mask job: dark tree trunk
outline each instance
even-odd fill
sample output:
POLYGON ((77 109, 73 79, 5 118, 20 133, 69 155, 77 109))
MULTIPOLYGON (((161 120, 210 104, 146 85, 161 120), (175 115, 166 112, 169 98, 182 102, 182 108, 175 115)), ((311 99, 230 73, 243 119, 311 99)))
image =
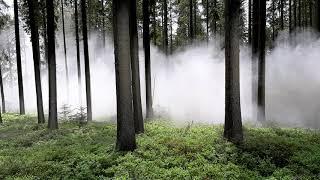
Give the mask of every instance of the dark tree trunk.
POLYGON ((206 31, 207 39, 207 43, 209 43, 209 0, 206 0, 206 31))
POLYGON ((146 93, 146 118, 149 119, 153 117, 152 98, 151 75, 151 69, 150 50, 150 35, 149 30, 150 18, 149 9, 150 3, 149 5, 149 0, 143 0, 143 42, 145 57, 145 73, 146 93))
POLYGON ((274 43, 275 39, 275 3, 276 2, 272 1, 272 40, 274 43))
POLYGON ((164 25, 163 29, 164 45, 164 51, 167 56, 168 54, 168 26, 167 28, 168 24, 168 20, 167 15, 168 15, 167 0, 163 0, 164 16, 164 23, 163 21, 164 25))
POLYGON ((170 54, 173 54, 173 23, 172 10, 173 8, 171 0, 169 0, 170 2, 170 54))
POLYGON ((241 116, 240 97, 239 58, 239 51, 240 31, 239 27, 240 23, 240 12, 241 0, 225 0, 225 56, 225 105, 225 116, 224 137, 233 142, 236 143, 243 141, 242 122, 241 116))
POLYGON ((259 20, 260 24, 259 25, 259 50, 258 75, 258 102, 257 100, 258 106, 258 110, 257 119, 262 122, 266 120, 265 113, 265 51, 266 31, 266 0, 261 0, 260 2, 259 13, 260 11, 259 20))
POLYGON ((86 4, 86 0, 81 0, 81 5, 82 23, 82 29, 84 48, 84 54, 85 70, 85 74, 86 92, 87 112, 87 121, 92 121, 92 106, 91 93, 91 89, 90 66, 89 55, 88 44, 88 40, 87 23, 86 4))
POLYGON ((248 5, 248 43, 251 44, 252 40, 252 0, 249 0, 248 5))
POLYGON ((43 107, 42 89, 41 85, 40 64, 40 55, 39 42, 38 23, 37 24, 36 19, 38 16, 38 11, 39 13, 38 6, 38 2, 34 0, 28 0, 29 15, 31 34, 31 38, 33 54, 34 66, 35 81, 36 89, 37 103, 38 123, 44 123, 45 121, 43 107))
POLYGON ((6 113, 6 107, 5 98, 4 89, 3 80, 2 71, 2 67, 0 64, 0 86, 1 96, 2 108, 2 112, 5 113, 6 113))
POLYGON ((313 19, 313 23, 312 23, 314 28, 319 32, 320 32, 320 1, 318 0, 314 2, 313 18, 311 19, 313 19))
POLYGON ((298 0, 298 26, 301 27, 302 25, 302 17, 301 19, 302 11, 301 4, 301 0, 298 0))
POLYGON ((289 0, 289 31, 291 34, 292 30, 292 0, 289 0))
POLYGON ((102 11, 101 16, 102 14, 102 29, 103 43, 103 48, 105 48, 106 42, 106 38, 105 23, 105 17, 104 10, 105 12, 104 4, 104 0, 101 0, 102 11))
POLYGON ((135 131, 133 113, 132 107, 131 78, 131 72, 130 41, 130 32, 129 27, 130 17, 130 0, 113 0, 113 22, 114 36, 115 58, 116 85, 117 99, 117 141, 116 146, 117 150, 124 151, 132 151, 136 148, 135 131))
POLYGON ((193 20, 193 0, 189 0, 189 36, 191 43, 192 43, 194 39, 194 35, 193 20))
POLYGON ((153 23, 152 27, 153 25, 153 39, 155 47, 157 44, 157 29, 156 14, 156 0, 153 0, 152 7, 152 11, 153 11, 152 13, 153 23))
POLYGON ((313 16, 313 10, 312 10, 314 2, 311 0, 310 0, 309 5, 309 17, 310 23, 309 21, 311 28, 313 25, 313 18, 312 20, 313 16))
POLYGON ((133 101, 133 105, 134 123, 135 131, 137 134, 145 132, 144 131, 144 127, 142 110, 141 97, 140 77, 139 60, 139 47, 138 40, 137 19, 137 14, 136 0, 130 0, 131 5, 130 12, 130 42, 131 58, 132 80, 132 87, 133 101))
POLYGON ((56 65, 55 44, 55 25, 54 16, 55 18, 54 11, 54 7, 53 0, 46 0, 47 10, 47 22, 48 42, 48 50, 49 48, 48 55, 48 59, 49 67, 48 65, 49 71, 49 111, 48 128, 51 129, 58 129, 57 110, 57 96, 56 75, 56 65))
POLYGON ((78 11, 78 4, 77 0, 75 0, 74 4, 75 8, 75 26, 76 42, 77 61, 77 70, 78 84, 79 98, 80 106, 82 106, 82 95, 81 91, 82 87, 81 78, 81 69, 80 52, 79 28, 78 11))
POLYGON ((66 38, 65 28, 64 13, 64 2, 65 1, 61 0, 61 8, 62 22, 63 38, 64 50, 65 64, 66 80, 67 96, 67 100, 69 96, 69 79, 68 64, 67 55, 66 38))
POLYGON ((21 53, 20 43, 19 24, 18 5, 18 4, 17 0, 14 0, 14 10, 15 26, 15 30, 16 48, 17 66, 18 85, 19 95, 19 107, 20 113, 21 115, 25 114, 24 95, 23 81, 22 72, 21 53))
POLYGON ((280 0, 280 26, 281 30, 284 30, 284 0, 280 0))
POLYGON ((194 25, 193 29, 194 33, 193 37, 196 39, 197 39, 197 0, 192 1, 194 2, 193 9, 193 15, 194 21, 194 25))
MULTIPOLYGON (((214 19, 214 32, 215 36, 217 32, 217 18, 216 20, 217 16, 215 16, 214 19)), ((217 12, 217 0, 214 0, 214 1, 215 15, 217 12)))
POLYGON ((292 0, 294 1, 293 8, 293 13, 294 15, 293 14, 294 18, 294 29, 296 29, 297 25, 297 0, 292 0))

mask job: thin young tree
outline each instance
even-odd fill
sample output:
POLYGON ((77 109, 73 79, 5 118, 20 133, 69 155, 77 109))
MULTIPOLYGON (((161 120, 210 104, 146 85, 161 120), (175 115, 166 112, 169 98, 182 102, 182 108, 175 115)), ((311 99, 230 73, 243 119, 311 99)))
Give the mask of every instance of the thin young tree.
POLYGON ((241 116, 240 97, 240 87, 239 56, 240 28, 240 14, 241 0, 225 0, 225 114, 224 137, 231 141, 237 143, 243 141, 242 122, 241 116))
POLYGON ((142 110, 141 97, 140 77, 139 60, 139 48, 138 39, 137 18, 137 9, 136 0, 130 0, 131 5, 130 8, 130 39, 131 64, 132 76, 132 85, 133 103, 134 123, 135 127, 135 131, 137 134, 145 132, 144 131, 144 127, 142 110))
POLYGON ((29 20, 31 33, 31 37, 33 56, 34 65, 35 83, 36 87, 37 105, 38 123, 45 123, 45 121, 43 107, 42 89, 41 85, 40 64, 40 56, 39 39, 39 35, 38 22, 37 21, 39 12, 38 1, 34 0, 28 0, 29 20))
POLYGON ((15 31, 16 49, 17 67, 18 84, 19 98, 19 110, 21 115, 25 114, 24 95, 23 79, 22 74, 22 70, 21 55, 20 40, 19 25, 18 4, 17 0, 14 0, 14 11, 15 27, 15 31))
POLYGON ((207 43, 209 43, 209 17, 210 19, 209 14, 209 0, 206 0, 206 31, 207 43))
POLYGON ((150 48, 150 31, 149 27, 150 21, 150 13, 149 9, 150 5, 150 1, 148 0, 143 0, 143 43, 145 58, 145 74, 146 94, 146 118, 149 119, 153 117, 153 109, 152 104, 153 106, 152 97, 152 93, 151 74, 151 67, 150 48))
POLYGON ((85 76, 86 90, 86 94, 87 112, 87 121, 92 121, 92 108, 91 91, 91 87, 90 68, 89 54, 88 45, 88 41, 87 22, 86 4, 86 0, 81 0, 81 5, 82 23, 82 29, 84 48, 84 53, 85 71, 85 76))
POLYGON ((67 51, 66 38, 65 25, 64 8, 64 0, 61 0, 61 14, 62 24, 63 38, 64 50, 65 64, 65 68, 66 84, 67 98, 65 99, 68 99, 69 95, 69 73, 68 64, 67 51))
POLYGON ((79 28, 78 11, 78 1, 76 0, 74 2, 75 11, 74 14, 75 26, 76 44, 76 50, 77 56, 76 54, 77 60, 77 73, 78 83, 79 99, 79 103, 81 107, 82 105, 82 95, 81 91, 82 87, 81 78, 81 70, 80 47, 79 28))
POLYGON ((163 0, 163 4, 164 14, 163 13, 164 18, 163 25, 164 23, 163 30, 163 37, 164 43, 163 41, 164 45, 164 51, 167 56, 168 54, 168 11, 167 0, 163 0))
POLYGON ((2 113, 6 113, 6 103, 4 91, 3 77, 2 72, 2 66, 0 63, 0 91, 1 95, 2 109, 2 113))
POLYGON ((46 0, 47 17, 48 47, 48 56, 49 84, 49 111, 48 128, 51 129, 58 129, 57 110, 57 88, 56 83, 57 85, 56 78, 56 65, 55 44, 55 23, 54 16, 55 18, 54 11, 54 4, 53 0, 46 0))
POLYGON ((131 0, 113 0, 113 21, 115 57, 116 88, 117 95, 117 136, 116 149, 122 151, 132 151, 136 148, 135 131, 133 114, 133 110, 131 84, 131 64, 130 41, 130 10, 131 0))

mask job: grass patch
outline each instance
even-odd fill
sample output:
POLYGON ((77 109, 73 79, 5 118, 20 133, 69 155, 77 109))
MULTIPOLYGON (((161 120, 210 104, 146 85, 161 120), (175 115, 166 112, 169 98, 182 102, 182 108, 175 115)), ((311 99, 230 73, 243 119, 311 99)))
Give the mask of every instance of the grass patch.
POLYGON ((80 127, 77 123, 66 122, 60 123, 60 129, 55 131, 46 130, 46 125, 38 125, 35 118, 31 116, 20 116, 12 114, 4 114, 4 124, 0 126, 0 179, 107 179, 111 178, 122 179, 320 179, 320 134, 316 131, 297 129, 259 128, 245 128, 245 142, 237 147, 222 138, 223 126, 194 125, 182 128, 173 127, 170 123, 158 120, 146 123, 146 133, 137 136, 138 149, 133 152, 125 153, 115 151, 116 128, 114 124, 98 122, 88 124, 80 127))

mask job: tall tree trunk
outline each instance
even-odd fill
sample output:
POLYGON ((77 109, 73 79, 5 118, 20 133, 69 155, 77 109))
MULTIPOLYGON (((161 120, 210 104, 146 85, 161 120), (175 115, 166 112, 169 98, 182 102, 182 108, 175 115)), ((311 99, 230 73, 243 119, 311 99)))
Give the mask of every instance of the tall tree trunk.
MULTIPOLYGON (((216 20, 217 16, 218 15, 215 15, 214 19, 214 35, 218 34, 217 33, 217 18, 216 20)), ((214 0, 214 2, 215 14, 217 13, 217 0, 214 0)))
POLYGON ((209 0, 206 0, 206 31, 207 39, 207 43, 209 43, 209 0))
POLYGON ((38 2, 35 0, 28 0, 29 15, 31 34, 31 38, 33 54, 34 66, 35 81, 36 89, 37 103, 38 123, 44 123, 45 121, 43 107, 42 89, 41 85, 40 64, 40 55, 39 40, 38 25, 36 21, 36 19, 38 16, 39 9, 38 8, 38 2))
POLYGON ((5 98, 4 89, 3 80, 2 71, 2 67, 0 64, 0 86, 1 96, 2 108, 2 112, 5 113, 6 113, 6 107, 5 98))
POLYGON ((55 23, 54 16, 55 18, 53 0, 46 0, 47 10, 47 22, 48 42, 48 46, 49 52, 48 50, 49 74, 49 113, 48 128, 51 129, 58 129, 57 112, 57 88, 56 83, 57 85, 56 78, 56 65, 55 44, 55 23))
MULTIPOLYGON (((64 11, 64 2, 65 1, 61 0, 61 8, 62 22, 63 38, 64 49, 65 65, 66 81, 67 94, 67 98, 66 99, 70 98, 69 97, 69 79, 68 64, 67 55, 66 38, 65 28, 64 11)), ((68 104, 68 101, 67 102, 68 104)))
POLYGON ((193 15, 192 17, 193 11, 193 1, 191 0, 189 0, 189 37, 192 44, 194 38, 193 34, 194 36, 193 25, 193 15))
POLYGON ((18 84, 19 96, 19 107, 20 113, 21 115, 25 114, 24 95, 23 81, 22 72, 21 53, 20 42, 19 23, 18 7, 18 3, 17 0, 14 0, 14 9, 15 27, 15 31, 16 49, 17 67, 18 84))
POLYGON ((260 12, 259 19, 259 23, 260 21, 259 28, 259 53, 258 72, 258 102, 257 100, 258 106, 258 110, 257 119, 262 122, 266 120, 265 113, 265 51, 266 31, 266 0, 262 0, 260 1, 259 14, 260 12))
POLYGON ((116 146, 117 150, 124 151, 132 151, 136 148, 135 131, 133 113, 132 109, 131 76, 131 72, 130 41, 130 32, 129 28, 130 16, 130 0, 113 0, 113 27, 114 31, 115 63, 116 80, 117 98, 117 141, 116 146))
POLYGON ((248 5, 248 43, 251 44, 252 40, 252 0, 249 0, 248 5))
POLYGON ((87 121, 92 121, 92 108, 91 91, 91 87, 90 68, 89 54, 88 45, 88 40, 87 23, 86 4, 86 0, 81 0, 81 5, 82 23, 82 29, 84 48, 84 54, 85 70, 85 74, 86 92, 87 112, 87 121))
POLYGON ((143 42, 145 57, 145 73, 146 93, 146 118, 149 119, 153 117, 153 112, 152 103, 153 105, 152 98, 152 94, 151 75, 151 69, 150 50, 150 34, 149 30, 150 18, 149 9, 150 3, 149 5, 149 0, 143 0, 143 42))
POLYGON ((301 4, 301 0, 298 0, 298 26, 301 27, 302 25, 302 17, 301 19, 302 11, 301 4))
POLYGON ((241 0, 225 0, 225 56, 225 118, 224 133, 224 137, 233 142, 238 143, 243 140, 242 123, 241 115, 240 98, 240 85, 239 58, 239 51, 240 31, 239 27, 240 23, 240 12, 241 0))
POLYGON ((154 44, 156 47, 157 43, 157 29, 156 14, 156 0, 153 0, 152 7, 152 11, 153 25, 152 24, 153 28, 153 38, 154 44))
POLYGON ((138 40, 137 19, 137 13, 136 0, 130 0, 131 5, 130 12, 130 42, 131 58, 132 80, 132 85, 133 101, 133 105, 134 123, 135 131, 137 134, 145 132, 144 131, 144 127, 142 110, 141 97, 140 77, 139 60, 139 47, 138 40))
POLYGON ((193 15, 194 21, 194 25, 193 30, 194 28, 194 35, 193 36, 196 40, 197 38, 197 0, 192 1, 194 2, 193 9, 193 15))
POLYGON ((281 30, 284 30, 284 0, 280 0, 280 26, 281 30))
POLYGON ((293 32, 292 31, 292 0, 289 0, 289 33, 293 32))
POLYGON ((276 2, 272 1, 272 40, 274 43, 275 39, 275 3, 276 2))
POLYGON ((293 0, 294 2, 293 7, 294 21, 294 29, 296 29, 297 25, 297 0, 293 0))
POLYGON ((313 18, 312 20, 313 16, 313 11, 312 7, 313 9, 313 4, 314 4, 313 0, 310 0, 309 3, 309 17, 310 23, 309 21, 311 28, 313 25, 313 18))
POLYGON ((167 0, 163 0, 164 16, 164 23, 163 21, 164 25, 163 29, 164 45, 164 51, 167 56, 168 54, 168 26, 167 28, 168 24, 168 17, 167 19, 168 13, 167 0))
POLYGON ((74 4, 75 8, 75 25, 76 43, 77 61, 77 72, 78 82, 79 100, 79 105, 82 106, 82 93, 81 88, 82 90, 81 75, 81 70, 80 47, 79 32, 79 28, 78 11, 78 2, 79 1, 75 0, 74 4))
POLYGON ((173 7, 172 4, 172 0, 169 0, 170 4, 170 54, 173 54, 173 22, 172 11, 173 7))
POLYGON ((102 33, 103 39, 102 37, 103 41, 103 48, 105 48, 106 42, 106 38, 105 23, 105 17, 104 10, 105 12, 104 4, 104 0, 101 0, 102 12, 101 16, 102 14, 102 33))
POLYGON ((320 1, 318 0, 314 2, 313 18, 311 19, 313 19, 313 23, 312 23, 314 28, 319 32, 320 32, 320 1))

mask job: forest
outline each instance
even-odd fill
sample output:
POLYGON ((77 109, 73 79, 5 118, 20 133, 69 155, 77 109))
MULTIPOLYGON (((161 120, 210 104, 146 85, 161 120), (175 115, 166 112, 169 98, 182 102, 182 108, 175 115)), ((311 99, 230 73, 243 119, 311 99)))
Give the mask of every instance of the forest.
POLYGON ((320 179, 320 104, 318 100, 320 85, 320 0, 23 0, 0 0, 0 179, 197 179, 320 179))

